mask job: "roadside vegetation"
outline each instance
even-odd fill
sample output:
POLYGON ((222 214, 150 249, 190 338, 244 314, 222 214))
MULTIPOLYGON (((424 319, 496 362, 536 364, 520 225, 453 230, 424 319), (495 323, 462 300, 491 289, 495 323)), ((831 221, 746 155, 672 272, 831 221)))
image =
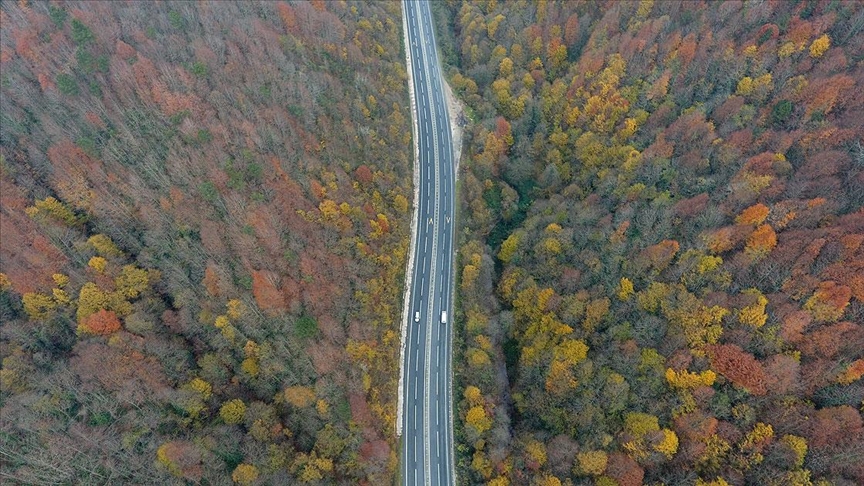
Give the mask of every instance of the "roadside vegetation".
POLYGON ((864 483, 864 434, 862 430, 864 355, 864 101, 860 88, 864 82, 864 9, 860 3, 844 1, 689 2, 451 1, 435 4, 442 48, 454 90, 475 115, 462 160, 461 199, 457 376, 457 471, 465 484, 608 485, 671 484, 848 485, 864 483))
POLYGON ((0 464, 5 482, 25 484, 335 484, 392 484, 397 454, 394 430, 398 371, 399 319, 410 224, 411 173, 410 122, 398 2, 4 2, 0 2, 0 95, 2 103, 0 134, 0 358, 0 464))

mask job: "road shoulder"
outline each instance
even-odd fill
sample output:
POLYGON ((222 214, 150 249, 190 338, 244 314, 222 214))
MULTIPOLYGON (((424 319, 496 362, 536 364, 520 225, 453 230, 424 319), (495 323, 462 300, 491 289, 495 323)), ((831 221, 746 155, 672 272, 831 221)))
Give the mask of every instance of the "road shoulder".
POLYGON ((442 84, 445 94, 445 98, 448 114, 451 122, 450 124, 453 144, 454 156, 454 175, 456 180, 458 180, 460 160, 463 142, 463 127, 467 126, 468 122, 463 105, 460 100, 456 98, 448 81, 444 78, 442 73, 442 84))
POLYGON ((405 273, 405 287, 403 297, 403 308, 400 338, 400 367, 398 389, 396 424, 396 436, 401 438, 404 407, 405 353, 406 347, 407 331, 410 320, 410 285, 414 267, 414 260, 417 241, 417 232, 419 213, 419 194, 420 180, 418 126, 418 119, 416 111, 416 96, 414 90, 410 41, 408 34, 408 20, 404 4, 400 4, 402 12, 403 36, 403 46, 406 58, 406 69, 412 118, 413 162, 413 188, 412 217, 410 231, 411 236, 405 273))

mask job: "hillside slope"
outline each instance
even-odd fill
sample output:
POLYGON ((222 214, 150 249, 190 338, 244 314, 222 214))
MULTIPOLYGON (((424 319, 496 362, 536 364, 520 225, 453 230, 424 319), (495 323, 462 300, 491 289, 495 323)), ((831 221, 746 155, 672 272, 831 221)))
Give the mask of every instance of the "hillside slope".
POLYGON ((864 397, 864 105, 864 9, 859 1, 681 2, 500 1, 439 3, 438 19, 455 91, 467 102, 476 121, 463 162, 461 212, 465 236, 460 248, 461 336, 458 419, 460 477, 468 483, 515 484, 846 484, 864 483, 862 404, 864 397))
POLYGON ((28 484, 165 484, 172 476, 193 482, 286 484, 307 482, 388 484, 395 470, 395 416, 400 300, 408 238, 411 189, 410 126, 398 3, 347 4, 343 2, 1 2, 0 60, 2 205, 0 243, 0 352, 3 362, 0 402, 0 456, 5 478, 28 484))

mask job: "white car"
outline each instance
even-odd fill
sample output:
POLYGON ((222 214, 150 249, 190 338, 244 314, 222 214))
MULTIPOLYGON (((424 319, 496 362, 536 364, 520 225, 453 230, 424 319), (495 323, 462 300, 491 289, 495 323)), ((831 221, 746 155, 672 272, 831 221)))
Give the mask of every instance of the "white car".
POLYGON ((415 312, 414 320, 415 322, 419 322, 420 318, 420 312, 415 312))

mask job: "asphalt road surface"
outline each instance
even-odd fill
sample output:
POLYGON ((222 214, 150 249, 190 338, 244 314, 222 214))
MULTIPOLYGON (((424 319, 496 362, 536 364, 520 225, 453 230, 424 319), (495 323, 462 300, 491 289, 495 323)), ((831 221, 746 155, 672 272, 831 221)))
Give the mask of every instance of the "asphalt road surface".
POLYGON ((409 277, 409 320, 404 353, 401 476, 404 485, 441 485, 454 484, 451 378, 452 320, 453 219, 455 175, 454 171, 452 137, 442 86, 441 72, 432 24, 432 15, 427 1, 405 0, 403 4, 407 20, 408 44, 405 48, 410 49, 419 151, 419 182, 418 219, 413 273, 409 277), (442 312, 447 312, 447 323, 442 323, 442 312))

